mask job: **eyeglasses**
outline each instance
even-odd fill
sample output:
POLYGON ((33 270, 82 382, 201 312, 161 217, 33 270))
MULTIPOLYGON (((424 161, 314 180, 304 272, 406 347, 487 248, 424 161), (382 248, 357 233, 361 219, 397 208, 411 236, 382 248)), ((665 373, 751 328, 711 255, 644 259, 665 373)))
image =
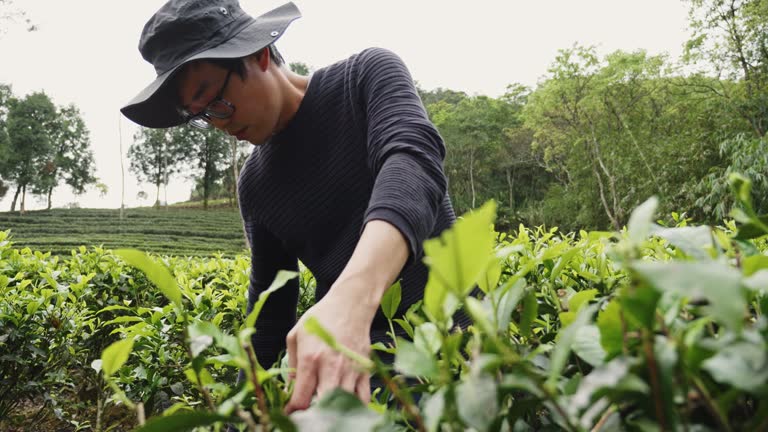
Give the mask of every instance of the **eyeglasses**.
POLYGON ((202 129, 208 129, 212 127, 212 119, 225 119, 231 117, 235 110, 235 106, 221 97, 226 89, 228 82, 233 71, 230 69, 220 90, 217 95, 202 111, 197 114, 193 114, 185 109, 179 109, 179 113, 186 118, 186 123, 192 126, 202 129))

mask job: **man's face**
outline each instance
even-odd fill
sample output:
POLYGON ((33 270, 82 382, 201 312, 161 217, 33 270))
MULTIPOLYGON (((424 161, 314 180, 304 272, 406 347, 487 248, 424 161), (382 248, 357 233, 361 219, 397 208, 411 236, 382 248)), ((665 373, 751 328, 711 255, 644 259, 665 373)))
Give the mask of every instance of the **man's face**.
POLYGON ((248 57, 245 61, 244 74, 243 78, 237 73, 231 73, 227 82, 228 70, 205 61, 191 62, 180 72, 177 84, 180 106, 188 112, 195 114, 200 113, 219 96, 234 107, 232 115, 225 119, 211 118, 210 123, 215 127, 241 140, 246 140, 257 145, 262 144, 274 133, 279 122, 280 112, 279 94, 275 79, 270 70, 268 55, 248 57))

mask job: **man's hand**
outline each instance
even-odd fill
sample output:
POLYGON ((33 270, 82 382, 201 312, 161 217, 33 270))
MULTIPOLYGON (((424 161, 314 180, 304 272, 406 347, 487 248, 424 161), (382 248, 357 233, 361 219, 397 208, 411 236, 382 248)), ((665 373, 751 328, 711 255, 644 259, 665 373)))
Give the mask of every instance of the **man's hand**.
POLYGON ((370 351, 370 329, 372 317, 362 311, 359 305, 351 304, 346 300, 330 293, 305 313, 288 335, 287 340, 287 349, 289 357, 289 367, 296 369, 295 385, 292 397, 286 407, 287 413, 308 408, 315 392, 321 397, 328 392, 338 387, 356 395, 365 403, 370 402, 370 374, 363 372, 347 358, 331 349, 326 343, 306 331, 304 324, 307 318, 312 316, 343 345, 367 358, 370 351))
POLYGON ((296 370, 294 393, 286 407, 287 413, 307 408, 316 392, 320 396, 337 387, 357 395, 365 404, 370 400, 370 377, 368 373, 359 371, 352 362, 342 355, 334 351, 322 341, 304 329, 304 323, 308 317, 313 317, 342 345, 366 357, 370 351, 370 328, 384 292, 390 287, 402 269, 409 255, 408 244, 399 230, 389 223, 381 220, 374 220, 367 223, 352 256, 339 277, 324 298, 306 312, 287 336, 287 348, 290 367, 296 370))

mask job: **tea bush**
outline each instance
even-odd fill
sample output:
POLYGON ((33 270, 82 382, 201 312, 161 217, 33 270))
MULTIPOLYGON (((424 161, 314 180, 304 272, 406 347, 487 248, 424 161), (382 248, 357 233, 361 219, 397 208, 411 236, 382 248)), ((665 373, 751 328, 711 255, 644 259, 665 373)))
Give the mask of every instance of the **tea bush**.
POLYGON ((39 377, 40 386, 16 386, 16 398, 40 396, 48 380, 77 386, 82 374, 94 381, 98 371, 109 391, 96 384, 100 403, 96 418, 70 418, 71 423, 101 431, 116 426, 98 415, 108 406, 127 406, 141 431, 176 431, 233 424, 242 430, 414 430, 423 431, 628 430, 768 430, 768 259, 765 242, 768 218, 756 215, 751 205, 749 181, 734 175, 730 181, 740 208, 723 227, 690 226, 685 216, 673 215, 675 226, 667 227, 653 223, 657 201, 652 199, 636 209, 623 232, 560 233, 556 230, 524 228, 508 234, 492 231, 495 208, 492 202, 466 216, 438 239, 426 241, 424 249, 430 273, 424 299, 403 317, 394 316, 400 297, 397 283, 386 293, 381 306, 392 327, 401 326, 411 337, 377 345, 371 358, 363 358, 341 346, 316 321, 308 320, 309 330, 380 378, 386 386, 367 407, 342 390, 331 393, 305 411, 286 416, 282 411, 291 391, 285 364, 261 365, 247 342, 266 297, 292 277, 300 277, 303 308, 311 304, 312 275, 281 272, 248 318, 242 315, 248 278, 247 258, 205 260, 150 257, 136 251, 81 251, 62 261, 0 243, 3 299, 0 344, 4 383, 28 382, 5 371, 39 377), (464 330, 453 329, 450 316, 461 306, 473 317, 473 325, 464 330), (58 334, 45 327, 56 312, 69 321, 58 334), (20 352, 34 345, 41 353, 11 357, 10 343, 20 352), (383 364, 376 353, 394 353, 394 365, 383 364), (244 369, 246 380, 235 385, 235 374, 244 369), (42 323, 21 328, 24 322, 42 323), (480 295, 469 295, 478 286, 480 295))

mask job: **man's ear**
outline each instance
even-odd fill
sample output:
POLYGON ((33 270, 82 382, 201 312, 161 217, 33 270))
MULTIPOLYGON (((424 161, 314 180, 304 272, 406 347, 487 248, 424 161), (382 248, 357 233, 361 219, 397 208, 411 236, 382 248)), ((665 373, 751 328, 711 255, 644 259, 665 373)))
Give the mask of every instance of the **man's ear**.
POLYGON ((269 46, 268 46, 255 53, 256 60, 259 67, 262 71, 266 71, 271 61, 271 54, 269 46))

